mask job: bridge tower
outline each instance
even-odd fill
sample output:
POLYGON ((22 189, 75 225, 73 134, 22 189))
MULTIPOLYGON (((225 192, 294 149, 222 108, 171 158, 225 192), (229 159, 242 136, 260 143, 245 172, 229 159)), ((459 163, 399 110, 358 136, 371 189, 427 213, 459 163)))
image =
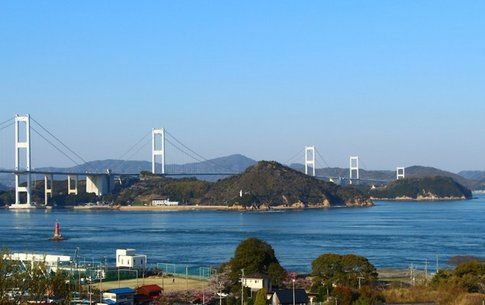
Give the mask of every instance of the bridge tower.
POLYGON ((359 170, 359 157, 357 156, 351 156, 349 160, 349 172, 350 184, 352 184, 352 180, 355 179, 360 179, 359 170), (355 176, 354 174, 355 172, 355 176))
POLYGON ((316 151, 315 146, 305 146, 305 160, 304 164, 305 168, 305 174, 309 175, 309 168, 311 165, 312 171, 312 176, 316 176, 316 151))
POLYGON ((165 132, 164 128, 160 128, 162 129, 152 129, 152 173, 156 175, 156 165, 157 157, 160 157, 161 161, 161 174, 165 174, 165 132))
POLYGON ((397 167, 396 170, 396 180, 403 179, 405 178, 405 167, 397 167))
POLYGON ((30 115, 15 115, 15 170, 17 173, 15 173, 15 204, 10 207, 12 208, 28 208, 32 207, 31 200, 31 176, 30 172, 31 168, 31 149, 30 126, 30 115), (21 203, 20 195, 24 193, 26 194, 26 203, 21 203), (21 187, 21 179, 24 175, 26 178, 26 185, 21 187), (26 171, 28 173, 18 173, 22 171, 26 171))

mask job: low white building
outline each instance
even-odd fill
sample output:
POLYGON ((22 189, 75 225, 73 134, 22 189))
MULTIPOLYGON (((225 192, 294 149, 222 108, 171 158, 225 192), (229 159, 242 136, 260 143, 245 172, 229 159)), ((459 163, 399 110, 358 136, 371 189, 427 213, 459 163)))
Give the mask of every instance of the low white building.
POLYGON ((25 263, 29 263, 31 265, 34 263, 43 263, 47 268, 50 271, 56 272, 59 266, 63 264, 68 264, 72 261, 70 256, 56 255, 45 254, 23 253, 13 253, 5 255, 5 259, 15 261, 20 261, 25 263))
POLYGON ((136 254, 135 249, 117 249, 116 252, 116 267, 118 268, 122 267, 138 269, 145 269, 146 267, 147 261, 147 257, 146 255, 136 254))
POLYGON ((255 275, 248 276, 243 278, 242 281, 243 286, 249 288, 252 294, 252 292, 256 292, 261 289, 264 288, 268 291, 272 290, 271 289, 271 284, 270 280, 267 276, 260 274, 253 274, 255 275))
POLYGON ((177 201, 170 201, 170 199, 153 199, 152 202, 152 206, 178 206, 179 204, 179 202, 177 201))

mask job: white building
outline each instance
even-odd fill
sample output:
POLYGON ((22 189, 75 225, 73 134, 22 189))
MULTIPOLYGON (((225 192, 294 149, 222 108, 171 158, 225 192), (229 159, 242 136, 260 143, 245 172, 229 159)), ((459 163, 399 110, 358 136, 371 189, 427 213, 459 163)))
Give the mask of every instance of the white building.
POLYGON ((243 286, 248 288, 252 291, 250 293, 255 292, 263 288, 264 288, 268 291, 272 290, 271 289, 271 284, 269 279, 267 276, 260 274, 256 274, 254 275, 248 276, 243 278, 242 280, 243 286))
POLYGON ((177 201, 171 201, 168 199, 153 199, 152 202, 152 206, 178 206, 179 204, 179 202, 177 201))
POLYGON ((58 267, 63 264, 68 264, 72 261, 70 256, 42 254, 24 253, 12 253, 5 255, 5 259, 16 261, 20 261, 25 263, 29 263, 31 265, 36 262, 45 264, 48 270, 51 271, 56 272, 58 267))
POLYGON ((140 269, 144 269, 146 268, 147 260, 147 256, 145 255, 136 254, 134 249, 117 249, 116 252, 116 267, 118 268, 122 267, 140 269))

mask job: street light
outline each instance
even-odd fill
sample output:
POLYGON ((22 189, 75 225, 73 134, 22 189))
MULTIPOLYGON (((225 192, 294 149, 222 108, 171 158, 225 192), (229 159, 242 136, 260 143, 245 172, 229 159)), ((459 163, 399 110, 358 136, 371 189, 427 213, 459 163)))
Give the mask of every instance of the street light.
POLYGON ((293 305, 295 305, 295 280, 293 277, 292 281, 293 291, 293 305))

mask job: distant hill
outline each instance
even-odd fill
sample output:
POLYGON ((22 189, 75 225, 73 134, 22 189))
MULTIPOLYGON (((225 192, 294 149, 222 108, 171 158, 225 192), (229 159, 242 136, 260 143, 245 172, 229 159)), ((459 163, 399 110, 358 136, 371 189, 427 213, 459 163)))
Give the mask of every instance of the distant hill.
POLYGON ((461 171, 457 174, 465 178, 470 180, 474 180, 482 182, 485 182, 485 171, 472 170, 469 170, 465 171, 461 171))
MULTIPOLYGON (((468 177, 450 172, 431 167, 419 166, 410 166, 405 169, 406 177, 410 178, 429 177, 436 176, 449 177, 461 184, 473 190, 485 188, 485 179, 482 184, 478 179, 474 179, 470 174, 468 177)), ((396 179, 396 172, 388 170, 370 170, 360 169, 360 178, 372 180, 384 180, 391 181, 396 179)), ((319 168, 316 170, 317 176, 330 177, 342 177, 349 178, 349 168, 319 168)), ((290 167, 303 172, 304 168, 303 164, 291 164, 290 167)))
POLYGON ((300 172, 275 162, 261 161, 255 165, 247 169, 244 173, 221 180, 214 184, 206 195, 204 201, 211 203, 229 204, 234 203, 246 205, 251 204, 288 205, 300 202, 307 204, 320 205, 367 205, 371 204, 367 196, 352 188, 344 188, 331 183, 322 181, 306 175, 300 172), (239 195, 242 190, 242 196, 239 195))
MULTIPOLYGON (((257 162, 240 154, 236 154, 212 159, 206 161, 183 164, 166 164, 166 170, 171 173, 198 172, 214 173, 233 172, 242 172, 248 167, 255 164, 257 162)), ((86 172, 84 171, 97 172, 104 172, 108 169, 110 169, 114 172, 124 174, 139 173, 142 171, 151 171, 151 162, 147 161, 126 161, 109 159, 107 160, 103 160, 91 161, 78 166, 66 168, 54 168, 56 167, 39 168, 39 170, 48 170, 64 172, 71 171, 86 172)))
POLYGON ((397 200, 407 200, 411 199, 418 200, 435 200, 458 199, 472 199, 472 192, 464 186, 460 184, 450 177, 444 177, 436 176, 434 177, 430 177, 408 178, 394 181, 383 187, 372 189, 369 192, 372 198, 378 199, 397 200))

